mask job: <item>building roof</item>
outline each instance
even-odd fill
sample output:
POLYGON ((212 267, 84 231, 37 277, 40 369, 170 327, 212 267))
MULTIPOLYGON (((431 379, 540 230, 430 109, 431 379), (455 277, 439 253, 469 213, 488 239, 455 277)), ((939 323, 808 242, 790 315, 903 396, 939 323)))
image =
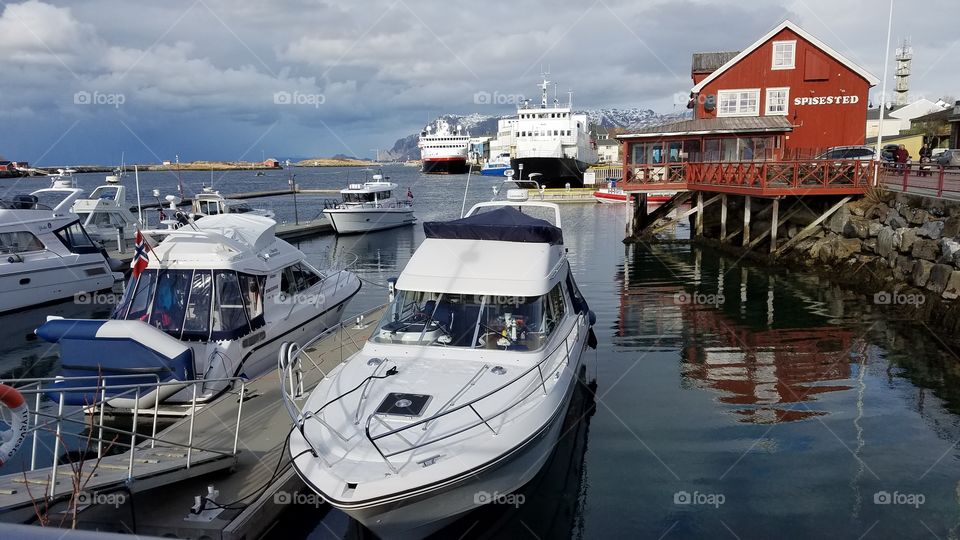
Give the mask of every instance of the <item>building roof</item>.
POLYGON ((619 143, 616 139, 610 138, 606 139, 602 139, 597 141, 597 145, 600 146, 615 146, 619 145, 619 143))
MULTIPOLYGON (((867 111, 867 120, 879 120, 880 116, 880 107, 870 108, 867 111)), ((884 117, 886 119, 892 118, 889 113, 896 111, 903 106, 897 106, 892 108, 888 108, 884 117)))
POLYGON ((693 87, 692 91, 696 93, 701 91, 704 87, 783 30, 788 29, 815 46, 868 81, 872 87, 880 82, 875 76, 830 47, 789 20, 786 20, 748 47, 732 58, 698 84, 693 87))
POLYGON ((708 74, 714 72, 739 54, 741 51, 728 51, 726 52, 714 52, 694 53, 692 57, 692 65, 691 72, 694 74, 708 74))
POLYGON ((940 111, 930 113, 913 119, 913 122, 948 122, 953 114, 953 109, 951 108, 940 111))
POLYGON ((693 119, 646 127, 629 134, 619 135, 617 139, 630 138, 689 135, 767 132, 781 132, 792 131, 793 127, 789 120, 782 116, 772 116, 768 117, 722 117, 702 119, 693 119))

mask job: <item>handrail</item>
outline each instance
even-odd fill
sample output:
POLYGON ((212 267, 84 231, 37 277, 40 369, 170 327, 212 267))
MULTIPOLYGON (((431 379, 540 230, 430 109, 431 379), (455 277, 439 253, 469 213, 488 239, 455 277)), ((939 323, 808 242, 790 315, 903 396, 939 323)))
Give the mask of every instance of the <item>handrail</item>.
MULTIPOLYGON (((483 424, 496 433, 489 421, 507 412, 528 399, 530 395, 543 389, 546 395, 546 381, 569 364, 571 350, 570 339, 575 344, 582 338, 581 329, 585 315, 580 313, 574 320, 573 327, 562 341, 552 349, 538 362, 511 380, 467 402, 448 409, 453 401, 446 403, 438 413, 411 424, 374 435, 370 431, 370 423, 377 415, 368 416, 364 429, 365 436, 391 470, 396 470, 388 458, 398 454, 411 451, 456 435, 483 424), (417 443, 411 443, 401 436, 410 447, 398 451, 385 454, 376 442, 422 425, 425 432, 430 423, 469 408, 478 417, 477 421, 452 433, 417 443), (530 392, 525 393, 494 414, 485 417, 476 410, 475 404, 514 385, 529 376, 536 369, 539 379, 530 392), (557 364, 544 375, 543 366, 552 361, 557 364), (562 355, 556 354, 563 348, 562 355)), ((349 440, 317 416, 313 416, 312 411, 303 411, 295 401, 303 397, 302 375, 298 371, 302 369, 301 354, 318 341, 345 329, 347 323, 343 322, 308 341, 302 346, 292 343, 284 343, 278 355, 278 366, 284 404, 297 429, 303 431, 306 421, 312 418, 343 440, 349 440)), ((309 438, 305 437, 307 443, 318 457, 325 454, 309 438)), ((361 315, 367 315, 384 307, 379 306, 361 315)))
MULTIPOLYGON (((501 415, 523 402, 531 395, 542 388, 547 396, 545 381, 551 377, 564 365, 569 365, 570 351, 569 341, 572 333, 570 333, 540 361, 510 381, 472 400, 432 416, 374 436, 370 434, 370 421, 375 415, 369 416, 365 428, 367 438, 385 461, 392 456, 415 450, 424 446, 438 442, 483 424, 489 426, 488 421, 501 415), (480 418, 478 422, 438 438, 412 446, 406 449, 384 454, 375 441, 379 440, 437 420, 469 407, 480 418), (499 411, 485 418, 476 411, 473 405, 507 388, 532 373, 534 369, 538 370, 540 380, 540 384, 534 386, 532 390, 499 411), (555 356, 554 355, 562 346, 564 348, 563 359, 544 377, 541 367, 555 356)), ((574 344, 580 340, 580 326, 584 319, 584 314, 579 314, 574 323, 574 344)))
POLYGON ((194 433, 193 417, 196 413, 198 397, 196 389, 198 384, 214 382, 228 382, 231 388, 239 381, 241 399, 245 392, 247 380, 240 377, 197 379, 178 381, 160 381, 157 374, 111 375, 110 380, 153 377, 157 382, 139 383, 105 384, 103 375, 94 375, 70 377, 42 377, 4 380, 0 378, 0 382, 13 386, 24 396, 33 395, 32 425, 28 427, 27 433, 32 433, 30 471, 37 470, 38 438, 40 431, 52 430, 55 435, 47 498, 55 497, 60 454, 61 438, 65 424, 77 425, 90 429, 91 440, 97 443, 97 460, 103 457, 104 443, 115 444, 129 449, 127 472, 128 479, 133 478, 135 455, 139 446, 149 444, 149 448, 155 448, 157 443, 186 449, 187 468, 191 467, 193 449, 223 456, 236 456, 242 416, 242 398, 237 413, 232 451, 198 447, 193 443, 194 433), (154 401, 152 427, 149 435, 137 432, 138 419, 141 408, 136 404, 143 396, 166 386, 184 387, 191 384, 193 391, 190 407, 191 414, 186 444, 157 435, 157 418, 160 405, 154 401), (104 421, 104 404, 114 399, 129 399, 131 393, 134 400, 132 429, 124 429, 107 425, 104 421), (99 411, 91 411, 90 406, 78 406, 75 411, 65 413, 65 394, 69 392, 85 392, 99 394, 99 411), (43 395, 58 395, 56 414, 40 410, 43 395), (96 379, 94 384, 59 389, 57 384, 66 381, 83 381, 96 379), (92 420, 74 418, 89 413, 92 420), (108 397, 106 393, 107 389, 119 392, 108 397), (129 442, 119 440, 119 436, 129 437, 129 442), (112 439, 105 438, 110 434, 117 435, 112 439))

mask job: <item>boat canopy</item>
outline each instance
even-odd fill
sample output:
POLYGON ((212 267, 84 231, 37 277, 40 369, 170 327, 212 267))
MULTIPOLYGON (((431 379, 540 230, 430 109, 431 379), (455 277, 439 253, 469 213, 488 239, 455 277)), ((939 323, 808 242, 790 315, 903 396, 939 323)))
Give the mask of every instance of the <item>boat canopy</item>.
POLYGON ((512 206, 503 206, 491 211, 471 215, 465 218, 443 222, 424 222, 425 238, 448 239, 483 240, 514 242, 563 244, 562 230, 547 221, 524 214, 512 206))

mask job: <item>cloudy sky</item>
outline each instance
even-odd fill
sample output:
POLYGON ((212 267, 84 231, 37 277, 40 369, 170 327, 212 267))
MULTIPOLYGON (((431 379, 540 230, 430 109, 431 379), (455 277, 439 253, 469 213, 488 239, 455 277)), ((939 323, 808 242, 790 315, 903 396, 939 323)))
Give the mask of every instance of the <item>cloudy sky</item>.
MULTIPOLYGON (((229 160, 279 156, 372 155, 375 148, 389 148, 397 138, 416 131, 431 117, 441 113, 508 114, 517 95, 536 95, 541 66, 548 67, 561 89, 573 88, 575 104, 581 107, 641 107, 669 113, 688 89, 691 52, 742 49, 787 17, 881 77, 888 4, 879 0, 786 0, 782 1, 700 0, 462 1, 444 0, 164 0, 33 0, 0 2, 0 57, 4 67, 0 87, 0 155, 41 165, 114 163, 124 151, 128 162, 156 162, 171 158, 229 160)), ((896 1, 893 38, 912 37, 915 53, 912 93, 933 98, 960 95, 960 34, 956 33, 955 0, 896 1)))

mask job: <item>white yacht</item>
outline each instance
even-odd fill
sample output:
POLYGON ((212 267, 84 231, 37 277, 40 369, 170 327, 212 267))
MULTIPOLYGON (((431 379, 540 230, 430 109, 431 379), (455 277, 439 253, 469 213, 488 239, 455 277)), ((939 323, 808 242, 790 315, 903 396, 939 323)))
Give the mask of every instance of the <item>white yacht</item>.
POLYGON ((514 127, 515 152, 511 160, 511 166, 517 178, 522 179, 540 174, 539 182, 549 188, 564 187, 568 183, 573 187, 582 187, 584 171, 599 160, 596 143, 590 130, 588 115, 574 112, 572 108, 572 92, 566 106, 561 106, 555 97, 551 107, 548 103, 548 89, 551 83, 545 78, 540 85, 542 96, 539 108, 530 106, 527 102, 518 108, 517 121, 514 127))
MULTIPOLYGON (((59 345, 66 404, 77 405, 100 402, 98 397, 70 390, 72 377, 102 374, 107 384, 134 384, 141 374, 143 382, 203 379, 211 381, 196 388, 199 402, 209 401, 229 388, 228 377, 255 377, 275 367, 276 356, 282 341, 312 336, 339 322, 346 305, 361 287, 358 277, 348 271, 320 271, 307 262, 302 252, 275 236, 276 222, 260 216, 227 214, 207 217, 175 230, 164 230, 164 240, 141 255, 149 260, 145 268, 129 280, 124 294, 109 320, 50 319, 35 331, 40 338, 59 345)), ((131 396, 115 397, 117 392, 107 392, 108 406, 125 408, 183 404, 191 401, 193 386, 166 385, 135 402, 131 396)))
POLYGON ((117 183, 107 183, 94 189, 89 198, 80 198, 73 204, 73 211, 80 219, 89 235, 95 240, 101 242, 107 242, 116 241, 118 237, 118 229, 122 231, 121 235, 124 240, 131 240, 140 224, 137 218, 131 211, 126 195, 126 187, 117 183))
MULTIPOLYGON (((507 200, 476 204, 464 219, 424 223, 425 239, 396 281, 386 313, 361 350, 331 370, 304 401, 285 387, 284 399, 295 424, 288 443, 295 470, 316 493, 384 539, 424 537, 481 505, 514 492, 535 476, 549 457, 560 433, 585 348, 597 345, 592 331, 593 317, 577 287, 566 258, 557 205, 526 200, 526 190, 510 190, 507 200), (544 209, 552 215, 554 223, 528 215, 544 209)), ((298 362, 280 353, 281 380, 295 380, 298 362)))
POLYGON ((226 214, 246 214, 257 215, 273 219, 275 214, 272 211, 254 208, 242 201, 226 199, 219 192, 214 190, 210 186, 205 186, 200 194, 199 192, 192 200, 191 208, 192 217, 196 219, 207 216, 226 214))
POLYGON ((329 219, 336 233, 343 234, 370 232, 413 224, 415 220, 411 198, 400 199, 395 193, 398 188, 397 184, 385 180, 382 174, 374 174, 371 181, 360 184, 350 184, 347 188, 340 191, 342 201, 330 204, 322 212, 329 219))
POLYGON ((93 292, 112 288, 116 281, 122 280, 122 274, 114 272, 104 251, 85 232, 77 217, 69 212, 69 207, 82 192, 76 189, 57 201, 56 209, 40 204, 38 195, 17 195, 8 200, 0 200, 0 313, 69 298, 77 294, 93 292))
POLYGON ((439 118, 434 125, 428 125, 421 131, 418 141, 418 145, 421 154, 422 172, 426 174, 465 174, 468 170, 467 158, 470 137, 469 133, 463 133, 461 127, 452 128, 446 120, 439 118))
POLYGON ((106 176, 105 181, 109 184, 113 184, 120 183, 125 175, 126 171, 123 153, 121 159, 121 165, 117 167, 113 170, 112 174, 106 176))

